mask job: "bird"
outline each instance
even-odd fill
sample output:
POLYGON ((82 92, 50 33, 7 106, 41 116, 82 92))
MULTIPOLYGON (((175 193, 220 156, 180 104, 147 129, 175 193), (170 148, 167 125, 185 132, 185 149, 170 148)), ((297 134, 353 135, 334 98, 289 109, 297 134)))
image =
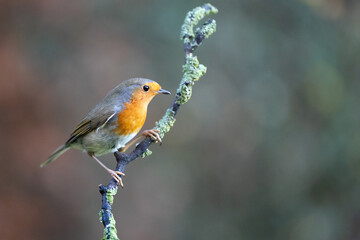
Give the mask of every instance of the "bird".
MULTIPOLYGON (((133 139, 141 129, 146 119, 148 105, 155 96, 161 94, 170 94, 170 92, 161 88, 159 84, 153 80, 142 78, 133 78, 122 82, 109 92, 85 117, 76 127, 66 142, 55 150, 46 161, 39 165, 42 167, 54 161, 61 155, 71 148, 82 150, 95 160, 118 182, 121 187, 123 187, 122 177, 126 174, 119 171, 112 170, 102 163, 97 157, 116 151, 124 152, 130 146, 139 139, 133 139)), ((142 136, 148 136, 161 143, 161 140, 156 129, 152 129, 143 131, 142 136)))

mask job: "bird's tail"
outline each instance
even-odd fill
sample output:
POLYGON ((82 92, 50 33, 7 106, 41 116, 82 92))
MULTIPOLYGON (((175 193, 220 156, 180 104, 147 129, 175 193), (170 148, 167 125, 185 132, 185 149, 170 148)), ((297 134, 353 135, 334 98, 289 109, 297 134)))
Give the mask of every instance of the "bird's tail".
POLYGON ((43 167, 48 164, 54 161, 55 160, 61 155, 69 149, 71 147, 64 145, 60 146, 58 149, 57 148, 54 152, 47 160, 40 165, 40 167, 43 167))

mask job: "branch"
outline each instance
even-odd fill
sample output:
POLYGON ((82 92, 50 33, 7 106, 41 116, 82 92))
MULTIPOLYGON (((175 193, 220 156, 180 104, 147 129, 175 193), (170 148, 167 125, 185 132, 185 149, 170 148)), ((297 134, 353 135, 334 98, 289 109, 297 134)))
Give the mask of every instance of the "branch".
MULTIPOLYGON (((185 58, 185 63, 183 66, 183 76, 178 89, 177 90, 175 98, 172 104, 167 110, 165 114, 155 125, 155 129, 159 130, 160 137, 163 138, 166 133, 169 132, 175 121, 175 117, 181 105, 185 103, 190 99, 192 92, 192 87, 196 81, 206 73, 206 68, 204 65, 200 64, 196 56, 193 56, 193 52, 200 46, 203 41, 216 31, 216 24, 215 20, 211 19, 206 22, 200 27, 193 31, 193 27, 199 23, 206 15, 218 13, 218 10, 210 4, 204 4, 203 6, 198 7, 187 13, 181 29, 181 38, 184 42, 185 58)), ((114 217, 111 211, 111 206, 113 203, 113 199, 117 192, 119 184, 112 178, 107 186, 99 185, 100 191, 102 198, 102 208, 99 214, 100 220, 104 226, 104 235, 102 239, 118 240, 114 217)), ((114 152, 117 163, 116 170, 124 173, 126 165, 139 157, 145 157, 151 154, 151 152, 148 148, 155 141, 148 137, 139 143, 133 151, 129 153, 114 152)))

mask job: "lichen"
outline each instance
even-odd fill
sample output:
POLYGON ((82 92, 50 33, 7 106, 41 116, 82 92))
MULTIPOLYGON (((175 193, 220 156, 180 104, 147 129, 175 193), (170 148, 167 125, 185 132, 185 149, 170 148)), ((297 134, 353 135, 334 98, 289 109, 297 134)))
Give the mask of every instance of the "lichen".
POLYGON ((109 224, 105 226, 104 230, 104 234, 102 240, 119 240, 118 236, 117 235, 117 231, 115 226, 116 224, 116 222, 111 212, 112 211, 106 210, 108 213, 110 217, 109 220, 109 224))
POLYGON ((191 97, 192 93, 192 86, 190 85, 186 86, 185 84, 183 85, 179 88, 180 96, 177 101, 177 103, 182 104, 186 103, 191 97))
POLYGON ((192 86, 194 83, 194 81, 196 81, 205 74, 207 69, 204 65, 200 64, 196 56, 188 55, 187 55, 185 59, 185 63, 183 66, 183 80, 181 81, 190 81, 190 84, 187 84, 192 86))
POLYGON ((204 65, 200 64, 196 56, 188 55, 187 55, 185 60, 185 64, 183 66, 183 77, 180 85, 177 91, 179 94, 179 96, 177 100, 177 103, 182 104, 186 103, 191 97, 192 93, 192 85, 193 87, 195 81, 198 81, 200 77, 201 77, 205 74, 207 69, 204 65))
POLYGON ((203 39, 206 39, 215 32, 216 32, 216 21, 214 19, 210 19, 200 27, 197 28, 195 32, 196 32, 196 36, 197 35, 203 36, 203 39))
POLYGON ((190 42, 194 37, 194 35, 193 26, 197 25, 201 19, 202 19, 207 15, 212 14, 216 14, 219 10, 210 4, 208 3, 200 7, 197 7, 193 9, 194 10, 188 12, 184 20, 184 23, 181 28, 181 33, 180 35, 185 44, 190 42))
POLYGON ((147 148, 143 154, 142 153, 141 157, 144 158, 151 155, 152 153, 152 151, 147 148))
POLYGON ((163 138, 165 134, 166 133, 170 131, 170 129, 174 124, 176 120, 175 117, 174 119, 175 113, 170 109, 168 109, 164 115, 160 120, 155 123, 155 128, 153 129, 159 130, 159 134, 160 138, 163 138))
POLYGON ((113 204, 114 194, 115 196, 117 192, 117 188, 109 188, 111 189, 107 189, 106 196, 106 198, 109 204, 111 205, 113 204))

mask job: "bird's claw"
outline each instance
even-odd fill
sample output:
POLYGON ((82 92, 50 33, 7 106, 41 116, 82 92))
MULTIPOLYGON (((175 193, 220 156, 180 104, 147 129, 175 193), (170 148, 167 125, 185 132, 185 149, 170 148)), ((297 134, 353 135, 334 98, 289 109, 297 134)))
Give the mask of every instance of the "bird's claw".
POLYGON ((150 129, 152 130, 147 130, 143 131, 142 135, 146 137, 148 136, 152 138, 150 139, 157 140, 160 144, 161 146, 162 142, 162 141, 158 133, 160 132, 159 130, 155 129, 150 129))
POLYGON ((114 171, 110 169, 108 169, 108 171, 109 173, 116 182, 120 184, 119 185, 123 188, 124 186, 122 180, 122 178, 118 175, 125 176, 125 174, 119 171, 114 171))

